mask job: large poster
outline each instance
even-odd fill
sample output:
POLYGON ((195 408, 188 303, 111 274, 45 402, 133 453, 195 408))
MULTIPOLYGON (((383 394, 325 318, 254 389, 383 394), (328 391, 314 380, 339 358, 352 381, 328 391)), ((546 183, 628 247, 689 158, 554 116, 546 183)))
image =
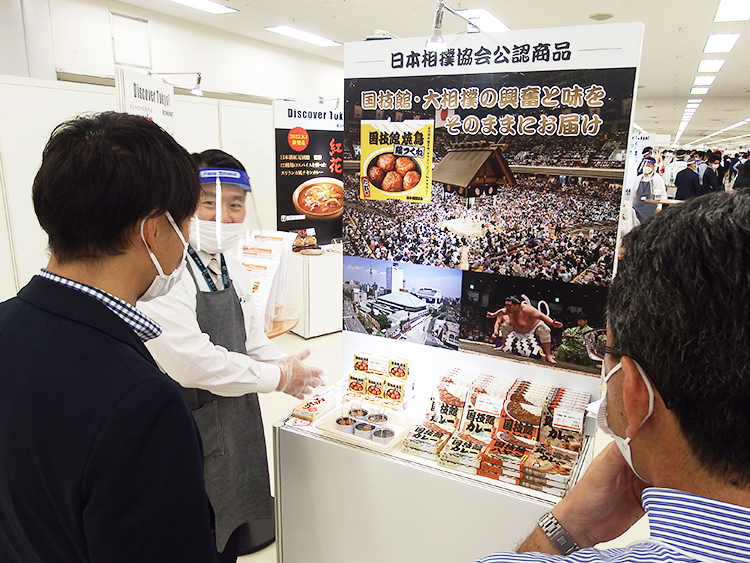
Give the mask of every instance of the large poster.
POLYGON ((276 136, 277 202, 277 229, 281 231, 298 231, 314 229, 317 244, 329 244, 332 239, 341 237, 341 223, 343 211, 343 150, 342 146, 343 116, 342 111, 337 105, 305 103, 277 100, 274 104, 274 120, 276 136))
MULTIPOLYGON (((449 47, 444 53, 425 52, 423 38, 347 44, 345 55, 345 157, 357 164, 345 171, 345 280, 351 306, 366 319, 387 317, 389 326, 403 318, 405 299, 383 299, 382 288, 347 279, 346 273, 355 256, 394 265, 408 263, 432 269, 437 278, 444 267, 462 272, 459 310, 454 315, 440 302, 447 323, 434 323, 436 334, 425 335, 424 344, 458 349, 586 371, 598 371, 586 352, 584 334, 603 326, 606 289, 612 275, 642 36, 642 24, 616 24, 487 34, 467 34, 446 38, 449 47), (413 122, 433 124, 431 181, 428 198, 394 197, 404 191, 405 173, 379 198, 368 197, 366 188, 372 188, 372 149, 365 141, 388 140, 372 132, 373 123, 389 125, 391 131, 413 122), (436 332, 447 326, 448 317, 457 324, 457 338, 442 339, 436 332)), ((379 331, 371 324, 355 328, 386 337, 408 339, 401 330, 379 331)), ((428 314, 439 306, 433 303, 410 303, 411 308, 424 305, 428 314)), ((397 288, 418 298, 419 286, 397 288)), ((419 273, 420 285, 429 288, 429 274, 419 273)))

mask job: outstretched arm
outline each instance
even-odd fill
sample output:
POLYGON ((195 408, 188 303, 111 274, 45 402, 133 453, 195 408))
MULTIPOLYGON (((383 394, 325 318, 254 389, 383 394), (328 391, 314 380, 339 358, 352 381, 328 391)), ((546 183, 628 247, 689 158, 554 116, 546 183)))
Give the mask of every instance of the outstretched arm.
POLYGON ((553 319, 547 315, 544 314, 533 306, 526 304, 524 304, 522 309, 525 314, 532 318, 541 320, 553 327, 558 328, 563 327, 562 323, 553 319))

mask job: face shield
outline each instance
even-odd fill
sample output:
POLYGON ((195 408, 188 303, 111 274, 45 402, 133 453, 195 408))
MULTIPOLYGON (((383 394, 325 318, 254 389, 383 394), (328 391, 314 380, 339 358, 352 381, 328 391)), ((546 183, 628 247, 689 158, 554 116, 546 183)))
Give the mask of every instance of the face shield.
POLYGON ((202 191, 200 202, 195 215, 191 220, 190 243, 195 250, 216 254, 234 249, 244 230, 245 206, 245 196, 251 189, 249 178, 246 172, 237 169, 215 168, 204 168, 199 171, 202 191))

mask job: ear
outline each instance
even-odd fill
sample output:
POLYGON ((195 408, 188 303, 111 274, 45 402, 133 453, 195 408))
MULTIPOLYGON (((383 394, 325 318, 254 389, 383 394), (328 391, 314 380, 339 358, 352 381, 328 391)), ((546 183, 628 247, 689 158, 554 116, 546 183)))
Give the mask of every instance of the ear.
POLYGON ((143 236, 151 252, 155 253, 158 248, 159 235, 162 228, 161 219, 163 218, 159 215, 154 216, 150 216, 143 221, 137 221, 133 228, 132 234, 136 243, 142 246, 141 235, 141 224, 143 224, 142 230, 143 236))
MULTIPOLYGON (((636 436, 649 412, 649 390, 634 361, 630 357, 622 356, 621 361, 623 374, 622 385, 622 397, 623 409, 627 419, 627 427, 624 434, 631 439, 636 436)), ((656 389, 652 385, 654 396, 654 411, 658 404, 663 404, 656 389)))

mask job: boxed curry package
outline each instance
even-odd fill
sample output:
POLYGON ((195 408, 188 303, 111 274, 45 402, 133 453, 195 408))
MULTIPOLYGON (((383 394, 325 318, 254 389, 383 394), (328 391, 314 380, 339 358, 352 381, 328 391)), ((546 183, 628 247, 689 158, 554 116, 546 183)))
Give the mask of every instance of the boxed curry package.
POLYGON ((400 410, 404 408, 414 393, 414 386, 413 381, 409 379, 409 372, 410 360, 402 358, 390 358, 382 355, 359 351, 353 354, 353 365, 354 371, 349 374, 347 388, 348 393, 363 395, 368 400, 395 410, 400 410))
POLYGON ((541 491, 558 496, 564 495, 584 442, 584 428, 585 408, 590 401, 590 394, 530 382, 453 368, 440 379, 433 392, 429 410, 423 422, 405 437, 402 447, 404 452, 434 460, 445 467, 541 491))

